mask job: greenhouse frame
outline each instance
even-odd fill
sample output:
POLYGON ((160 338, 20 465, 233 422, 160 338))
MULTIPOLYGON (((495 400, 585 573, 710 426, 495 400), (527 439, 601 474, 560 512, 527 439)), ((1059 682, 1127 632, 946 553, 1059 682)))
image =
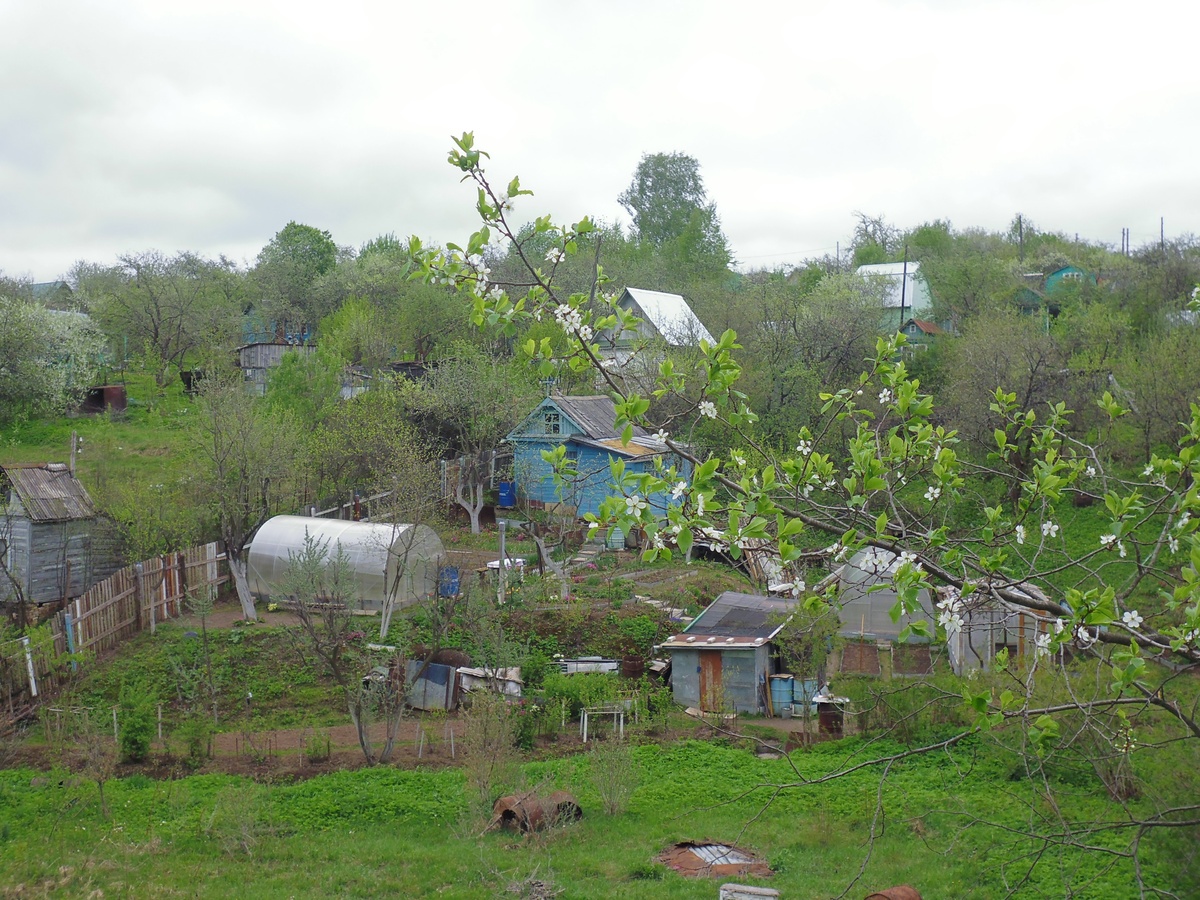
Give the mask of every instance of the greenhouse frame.
POLYGON ((437 590, 439 570, 445 553, 441 540, 432 529, 425 525, 364 522, 296 516, 276 516, 267 521, 255 535, 249 549, 248 576, 251 592, 260 601, 286 601, 284 586, 292 560, 304 551, 306 537, 310 537, 333 558, 340 549, 348 561, 356 588, 356 608, 384 612, 405 607, 434 594, 437 590))

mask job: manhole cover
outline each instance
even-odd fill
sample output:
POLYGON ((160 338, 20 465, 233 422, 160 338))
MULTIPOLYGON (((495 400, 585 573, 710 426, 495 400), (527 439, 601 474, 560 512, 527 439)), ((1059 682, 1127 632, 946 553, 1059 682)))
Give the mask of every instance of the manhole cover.
POLYGON ((658 861, 685 875, 699 877, 745 875, 768 876, 772 873, 768 865, 752 853, 738 847, 714 842, 684 841, 669 847, 658 856, 658 861))

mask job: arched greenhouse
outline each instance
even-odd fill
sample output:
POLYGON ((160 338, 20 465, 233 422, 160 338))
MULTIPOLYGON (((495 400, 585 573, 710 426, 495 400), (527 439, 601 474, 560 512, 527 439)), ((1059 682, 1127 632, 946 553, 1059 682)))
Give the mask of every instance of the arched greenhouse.
POLYGON ((304 551, 306 534, 333 559, 339 548, 347 558, 356 586, 358 609, 371 610, 398 609, 435 593, 444 554, 443 545, 435 532, 425 525, 373 523, 295 516, 276 516, 266 522, 255 535, 249 549, 248 576, 251 591, 258 600, 284 600, 284 585, 292 559, 304 551))

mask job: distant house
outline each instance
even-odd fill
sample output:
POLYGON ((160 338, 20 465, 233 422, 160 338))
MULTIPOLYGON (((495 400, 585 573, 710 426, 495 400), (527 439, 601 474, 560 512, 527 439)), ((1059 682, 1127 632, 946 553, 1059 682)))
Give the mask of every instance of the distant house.
POLYGON ((74 295, 68 283, 64 281, 59 280, 47 282, 29 284, 29 290, 34 300, 50 308, 65 309, 71 302, 74 295))
POLYGON ((863 265, 858 267, 856 275, 882 286, 883 330, 893 332, 911 317, 922 317, 927 318, 932 309, 931 295, 926 280, 920 272, 919 262, 909 262, 863 265))
MULTIPOLYGON (((634 428, 631 442, 624 443, 615 424, 616 413, 613 401, 606 396, 572 396, 554 395, 543 400, 505 439, 514 446, 514 471, 518 492, 524 499, 546 504, 560 504, 575 508, 576 514, 597 513, 602 502, 613 493, 610 463, 615 459, 623 460, 629 472, 653 471, 655 460, 669 454, 668 448, 638 427, 634 428), (568 483, 556 486, 552 466, 542 458, 542 452, 565 444, 567 458, 579 474, 568 483)), ((657 496, 646 499, 654 506, 665 509, 666 497, 657 496)))
MULTIPOLYGON (((842 648, 831 657, 830 669, 841 674, 878 675, 923 675, 933 671, 932 647, 928 639, 914 636, 904 643, 899 640, 902 628, 922 619, 932 625, 936 620, 935 600, 953 595, 953 588, 938 588, 936 599, 927 588, 917 591, 917 610, 892 620, 891 611, 898 598, 891 581, 901 563, 894 553, 870 546, 856 554, 829 578, 837 584, 840 609, 842 648)), ((956 675, 989 668, 997 652, 1005 648, 1016 661, 1033 652, 1036 636, 1052 627, 1053 618, 990 596, 980 590, 957 611, 963 621, 962 630, 950 637, 945 648, 949 663, 956 675)), ((1037 588, 1025 583, 1016 590, 1046 603, 1046 598, 1037 588)))
POLYGON ((0 599, 10 601, 17 598, 14 580, 27 603, 45 603, 76 597, 120 567, 116 545, 107 522, 101 519, 87 491, 64 463, 48 463, 39 465, 0 465, 0 564, 0 599))
POLYGON ((627 329, 619 334, 607 333, 599 339, 602 355, 623 365, 643 347, 658 340, 673 348, 696 347, 702 339, 715 344, 714 338, 681 295, 637 288, 625 288, 615 305, 642 320, 636 329, 627 329))
POLYGON ((725 591, 681 632, 668 638, 660 647, 670 655, 673 696, 676 703, 709 711, 765 712, 764 691, 774 670, 773 643, 797 602, 793 599, 725 591))
POLYGON ((1050 296, 1056 291, 1066 286, 1088 284, 1094 286, 1099 283, 1096 275, 1081 268, 1073 265, 1068 265, 1052 272, 1045 277, 1043 289, 1043 294, 1050 296))
POLYGON ((944 329, 931 321, 914 318, 910 318, 901 325, 899 331, 905 335, 908 341, 907 346, 915 350, 926 350, 934 340, 946 333, 944 329))
POLYGON ((285 354, 294 351, 306 357, 317 349, 312 345, 270 341, 250 343, 237 348, 238 366, 242 370, 244 381, 250 391, 260 396, 265 393, 270 369, 277 367, 281 362, 285 354))

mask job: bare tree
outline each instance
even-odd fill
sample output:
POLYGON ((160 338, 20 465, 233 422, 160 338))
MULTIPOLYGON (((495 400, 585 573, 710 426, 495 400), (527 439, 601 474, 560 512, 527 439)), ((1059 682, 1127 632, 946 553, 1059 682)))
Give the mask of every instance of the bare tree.
POLYGON ((300 647, 315 654, 342 691, 364 756, 369 764, 385 763, 391 758, 405 710, 403 683, 405 655, 402 649, 392 651, 384 674, 372 669, 364 634, 352 613, 358 604, 357 590, 347 556, 339 545, 331 556, 327 544, 306 533, 304 547, 292 557, 283 592, 292 600, 299 627, 294 633, 300 647), (385 723, 384 743, 377 749, 370 731, 375 720, 385 723))
POLYGON ((196 451, 200 464, 202 486, 226 550, 227 558, 245 618, 252 620, 257 617, 247 575, 247 548, 256 531, 272 514, 300 506, 293 479, 301 454, 296 430, 285 414, 270 414, 237 381, 206 380, 199 405, 196 427, 196 451))

